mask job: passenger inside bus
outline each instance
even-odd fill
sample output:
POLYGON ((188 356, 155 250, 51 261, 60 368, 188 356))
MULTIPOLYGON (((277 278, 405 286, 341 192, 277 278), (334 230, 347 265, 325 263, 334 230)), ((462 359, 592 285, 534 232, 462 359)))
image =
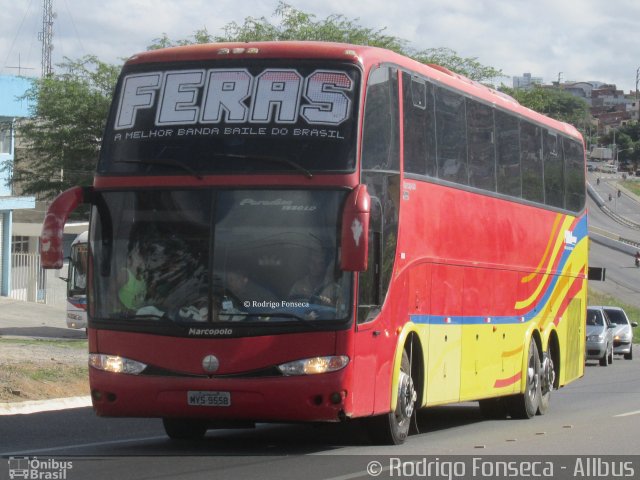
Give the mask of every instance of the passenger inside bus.
POLYGON ((208 317, 208 302, 202 287, 206 285, 206 262, 198 262, 198 258, 184 239, 176 235, 163 235, 148 228, 139 228, 132 231, 129 242, 126 265, 120 275, 121 279, 118 295, 121 304, 126 310, 135 311, 137 315, 145 315, 160 318, 171 310, 175 320, 205 321, 208 317))

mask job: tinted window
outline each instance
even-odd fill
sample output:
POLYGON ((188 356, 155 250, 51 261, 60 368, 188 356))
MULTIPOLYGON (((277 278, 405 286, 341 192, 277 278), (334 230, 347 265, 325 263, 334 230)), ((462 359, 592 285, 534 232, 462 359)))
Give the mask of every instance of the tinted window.
POLYGON ((520 137, 519 120, 515 117, 500 111, 496 111, 495 116, 497 144, 496 150, 497 160, 497 191, 503 194, 519 198, 522 194, 520 152, 520 137))
POLYGON ((543 165, 541 155, 541 130, 538 126, 525 122, 521 122, 521 155, 522 177, 522 198, 544 204, 543 173, 543 165))
POLYGON ((404 166, 405 172, 431 176, 436 176, 435 127, 433 93, 433 85, 418 77, 411 77, 406 71, 403 75, 404 130, 404 166))
POLYGON ((495 162, 494 125, 493 108, 483 104, 467 99, 467 123, 469 166, 469 185, 475 187, 490 191, 496 191, 495 162))
POLYGON ((362 169, 369 170, 399 171, 399 134, 398 130, 399 118, 397 78, 397 71, 384 67, 372 71, 368 81, 363 134, 362 161, 362 169))
POLYGON ((587 314, 587 325, 596 326, 604 326, 604 318, 600 310, 589 310, 587 314))
POLYGON ((610 321, 618 325, 628 325, 629 322, 623 312, 619 310, 607 309, 605 310, 608 316, 610 321))
POLYGON ((468 184, 467 157, 467 142, 465 108, 465 98, 461 95, 440 87, 436 87, 436 133, 438 168, 438 177, 444 180, 462 184, 468 184))
POLYGON ((545 203, 550 206, 564 208, 564 166, 562 145, 556 133, 544 131, 543 138, 544 176, 545 198, 545 203))
POLYGON ((579 211, 584 208, 585 200, 585 173, 583 145, 576 141, 564 138, 563 143, 565 170, 565 205, 568 210, 575 211, 579 211))

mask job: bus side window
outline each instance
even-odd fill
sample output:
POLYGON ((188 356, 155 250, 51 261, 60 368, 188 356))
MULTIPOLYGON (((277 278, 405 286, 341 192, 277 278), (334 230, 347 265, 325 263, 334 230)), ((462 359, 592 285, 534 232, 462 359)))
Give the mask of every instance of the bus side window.
POLYGON ((371 208, 368 255, 368 267, 366 271, 359 274, 359 284, 358 323, 364 323, 373 320, 377 314, 383 301, 382 272, 382 255, 383 251, 382 240, 383 220, 381 203, 377 197, 371 197, 371 208))

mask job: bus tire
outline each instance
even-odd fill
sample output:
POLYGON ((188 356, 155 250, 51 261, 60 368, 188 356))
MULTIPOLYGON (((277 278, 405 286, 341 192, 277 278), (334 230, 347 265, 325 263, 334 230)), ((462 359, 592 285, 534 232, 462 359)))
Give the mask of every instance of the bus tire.
POLYGON ((400 376, 398 384, 396 407, 395 411, 368 419, 369 435, 376 444, 397 445, 403 444, 409 433, 412 419, 415 414, 415 407, 417 396, 414 386, 414 382, 411 373, 410 362, 406 350, 403 350, 400 372, 400 376))
POLYGON ((512 418, 525 419, 529 419, 536 415, 539 405, 541 396, 540 373, 541 368, 537 345, 535 339, 531 338, 530 344, 528 349, 527 366, 525 374, 525 392, 510 397, 510 404, 509 413, 512 418))
POLYGON ((551 349, 551 345, 549 345, 548 351, 543 354, 543 360, 541 364, 540 375, 540 392, 539 403, 537 413, 538 415, 542 415, 546 414, 549 408, 551 393, 554 387, 556 378, 556 372, 551 349))
POLYGON ((181 419, 163 418, 163 426, 168 437, 175 440, 195 440, 203 438, 207 430, 207 424, 201 420, 193 419, 181 419))

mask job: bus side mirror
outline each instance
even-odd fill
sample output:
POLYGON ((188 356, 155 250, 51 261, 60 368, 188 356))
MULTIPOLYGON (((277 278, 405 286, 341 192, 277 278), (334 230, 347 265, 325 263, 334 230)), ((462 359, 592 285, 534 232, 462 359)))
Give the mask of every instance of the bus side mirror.
POLYGON ((370 194, 368 194, 366 185, 358 185, 348 196, 343 212, 341 234, 341 249, 340 268, 344 271, 360 272, 367 270, 369 224, 371 204, 370 194))
POLYGON ((41 267, 47 269, 60 269, 63 265, 63 235, 64 227, 68 218, 69 214, 75 210, 79 204, 86 202, 91 197, 92 187, 73 187, 58 195, 52 202, 47 211, 44 221, 40 238, 41 267))

